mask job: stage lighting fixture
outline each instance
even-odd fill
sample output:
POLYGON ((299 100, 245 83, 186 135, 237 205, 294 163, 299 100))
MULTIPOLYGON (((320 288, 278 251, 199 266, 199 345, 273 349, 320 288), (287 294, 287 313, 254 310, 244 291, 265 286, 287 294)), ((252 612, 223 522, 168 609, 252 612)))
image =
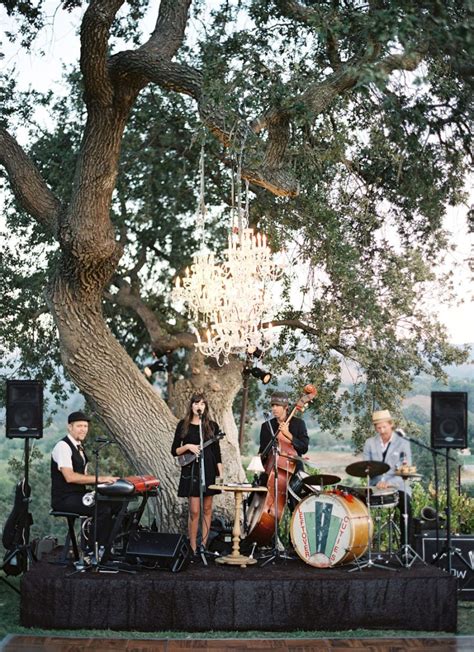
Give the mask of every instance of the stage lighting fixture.
POLYGON ((160 360, 158 360, 153 363, 144 367, 144 373, 147 378, 149 378, 155 373, 159 371, 162 371, 166 370, 166 363, 160 360))
POLYGON ((252 356, 259 359, 263 357, 264 353, 265 352, 255 346, 249 346, 247 349, 247 354, 249 357, 252 356))
POLYGON ((265 385, 269 383, 272 377, 272 374, 257 367, 253 367, 250 371, 251 375, 260 380, 265 385))

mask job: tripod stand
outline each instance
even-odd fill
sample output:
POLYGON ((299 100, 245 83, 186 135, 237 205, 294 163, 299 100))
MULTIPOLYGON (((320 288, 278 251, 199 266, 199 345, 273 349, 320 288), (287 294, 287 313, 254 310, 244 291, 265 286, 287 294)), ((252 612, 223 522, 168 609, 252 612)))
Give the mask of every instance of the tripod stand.
POLYGON ((452 574, 452 558, 456 557, 469 569, 471 569, 471 565, 464 558, 458 550, 452 545, 451 526, 451 505, 450 482, 450 471, 449 460, 450 458, 447 447, 445 456, 446 464, 446 506, 445 510, 446 516, 446 543, 434 559, 432 563, 438 563, 445 555, 447 558, 447 569, 448 573, 452 574))
POLYGON ((417 558, 419 560, 424 564, 425 563, 408 542, 409 536, 408 530, 409 528, 408 501, 408 494, 407 492, 409 479, 418 478, 422 477, 418 474, 396 473, 401 476, 403 481, 403 507, 404 507, 402 516, 403 520, 403 544, 401 547, 400 554, 397 556, 401 565, 406 568, 410 568, 417 558))
POLYGON ((366 502, 368 514, 367 519, 367 529, 368 533, 367 544, 367 560, 360 565, 356 556, 354 562, 356 566, 347 572, 352 572, 358 570, 362 570, 365 568, 378 568, 391 571, 395 570, 384 565, 376 563, 372 557, 372 544, 371 540, 372 536, 371 499, 372 488, 370 486, 370 480, 371 478, 384 473, 390 469, 389 465, 384 462, 369 460, 367 461, 355 462, 351 464, 345 469, 348 474, 357 477, 366 477, 367 498, 366 502))

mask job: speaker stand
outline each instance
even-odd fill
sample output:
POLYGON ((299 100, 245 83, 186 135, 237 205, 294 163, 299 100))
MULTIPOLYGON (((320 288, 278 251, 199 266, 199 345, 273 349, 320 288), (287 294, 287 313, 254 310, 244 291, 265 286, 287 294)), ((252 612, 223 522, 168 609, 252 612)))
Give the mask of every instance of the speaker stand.
POLYGON ((432 563, 437 565, 445 555, 447 558, 447 570, 449 574, 452 574, 452 561, 453 557, 457 558, 470 570, 472 570, 471 565, 452 544, 451 529, 451 504, 450 481, 449 449, 447 447, 445 456, 446 462, 446 506, 445 510, 446 516, 446 543, 434 559, 432 563))

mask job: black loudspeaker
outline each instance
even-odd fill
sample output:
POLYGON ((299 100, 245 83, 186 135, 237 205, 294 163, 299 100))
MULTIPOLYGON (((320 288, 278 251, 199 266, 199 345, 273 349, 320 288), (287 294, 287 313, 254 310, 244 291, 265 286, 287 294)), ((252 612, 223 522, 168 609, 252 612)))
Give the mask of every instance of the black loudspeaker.
POLYGON ((6 436, 9 438, 42 438, 43 434, 43 385, 42 381, 34 380, 7 380, 6 413, 6 436))
POLYGON ((467 392, 431 392, 431 444, 433 448, 467 448, 467 392))
POLYGON ((168 570, 172 572, 178 572, 186 567, 190 560, 190 555, 191 549, 186 538, 182 535, 170 533, 162 533, 145 530, 139 530, 130 534, 126 554, 126 558, 128 562, 142 565, 150 568, 168 570))

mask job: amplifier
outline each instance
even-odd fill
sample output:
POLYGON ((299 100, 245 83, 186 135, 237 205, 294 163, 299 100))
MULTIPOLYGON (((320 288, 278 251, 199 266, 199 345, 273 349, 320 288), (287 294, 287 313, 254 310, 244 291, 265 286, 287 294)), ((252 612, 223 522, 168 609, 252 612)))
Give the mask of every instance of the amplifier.
POLYGON ((175 573, 185 568, 189 562, 191 549, 185 535, 170 533, 162 533, 145 530, 139 530, 130 534, 126 552, 126 560, 131 563, 141 564, 147 567, 168 570, 175 573))
MULTIPOLYGON (((463 535, 453 534, 451 537, 451 546, 454 551, 451 558, 451 572, 458 580, 458 586, 460 590, 461 598, 467 600, 474 600, 474 535, 463 535)), ((417 551, 426 563, 433 563, 437 553, 436 530, 426 531, 415 537, 415 546, 417 551)), ((438 567, 447 570, 448 564, 447 555, 443 553, 436 563, 438 567)), ((446 532, 443 530, 439 532, 439 550, 442 551, 446 545, 446 532)))

